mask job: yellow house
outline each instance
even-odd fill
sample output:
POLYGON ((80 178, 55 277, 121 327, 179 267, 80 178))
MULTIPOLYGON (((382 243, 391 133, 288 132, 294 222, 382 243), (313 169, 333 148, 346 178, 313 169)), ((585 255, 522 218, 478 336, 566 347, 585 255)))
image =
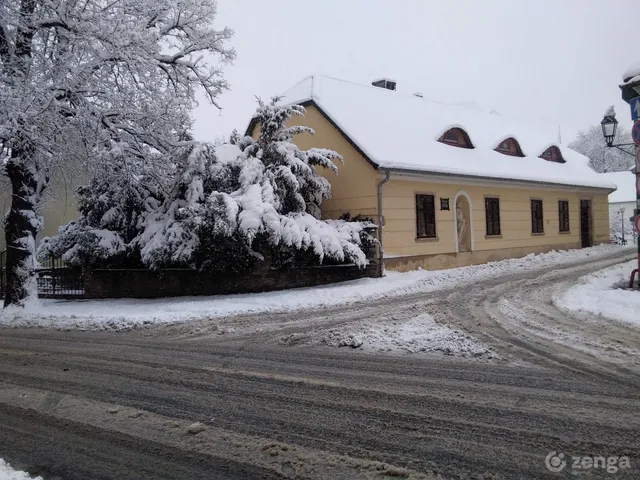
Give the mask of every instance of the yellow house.
MULTIPOLYGON (((420 94, 408 95, 397 92, 394 80, 381 79, 368 86, 322 76, 309 76, 283 94, 283 103, 305 105, 306 116, 293 119, 294 123, 311 127, 316 135, 300 135, 294 140, 302 148, 331 148, 344 156, 344 164, 339 166, 339 173, 323 172, 332 185, 332 198, 322 205, 323 218, 337 218, 346 213, 369 217, 378 222, 385 267, 403 271, 420 267, 430 269, 467 265, 559 249, 581 248, 609 241, 608 194, 617 188, 588 168, 588 159, 580 154, 517 125, 494 113, 487 113, 474 104, 446 104, 428 100, 420 94)), ((258 126, 253 120, 247 132, 256 136, 258 126)))

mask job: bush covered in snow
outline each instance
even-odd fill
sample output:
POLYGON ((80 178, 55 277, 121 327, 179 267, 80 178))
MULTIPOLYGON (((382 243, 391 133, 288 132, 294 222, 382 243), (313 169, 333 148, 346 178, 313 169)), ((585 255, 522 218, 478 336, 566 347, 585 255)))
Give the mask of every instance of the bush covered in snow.
POLYGON ((142 171, 133 177, 124 175, 115 166, 96 177, 89 186, 79 190, 81 219, 62 228, 57 236, 44 240, 40 252, 41 256, 52 253, 63 257, 69 264, 140 263, 150 268, 192 268, 202 270, 239 272, 252 268, 260 261, 277 268, 324 263, 353 263, 363 267, 366 263, 365 251, 376 242, 366 231, 372 225, 366 222, 320 221, 320 204, 330 197, 330 183, 315 171, 317 166, 337 173, 336 161, 342 161, 342 157, 334 151, 323 149, 300 150, 292 141, 294 135, 314 133, 307 127, 287 127, 286 122, 293 116, 305 113, 301 106, 281 106, 276 98, 270 104, 261 103, 256 113, 262 131, 256 140, 234 134, 229 143, 215 145, 194 142, 173 159, 172 168, 167 168, 173 180, 165 183, 142 171))
POLYGON ((139 252, 135 241, 142 231, 143 220, 148 213, 154 211, 161 203, 163 195, 156 178, 145 172, 143 166, 130 161, 126 162, 115 160, 114 163, 102 164, 94 173, 89 185, 80 187, 77 192, 79 219, 60 228, 57 236, 43 238, 38 251, 38 258, 42 260, 52 255, 63 259, 66 264, 73 266, 141 266, 139 252))

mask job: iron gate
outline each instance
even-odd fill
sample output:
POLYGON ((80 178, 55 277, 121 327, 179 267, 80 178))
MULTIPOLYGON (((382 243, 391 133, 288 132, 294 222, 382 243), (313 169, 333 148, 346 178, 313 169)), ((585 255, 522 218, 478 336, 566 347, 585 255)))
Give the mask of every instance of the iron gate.
POLYGON ((83 280, 82 269, 73 267, 66 266, 61 258, 52 256, 40 263, 36 271, 38 287, 38 295, 43 298, 81 298, 84 294, 84 284, 83 280))
MULTIPOLYGON (((62 259, 51 256, 36 268, 36 272, 39 297, 46 298, 82 298, 84 295, 84 282, 81 268, 68 267, 64 263, 62 259)), ((0 298, 4 298, 6 290, 6 249, 0 253, 0 298)))

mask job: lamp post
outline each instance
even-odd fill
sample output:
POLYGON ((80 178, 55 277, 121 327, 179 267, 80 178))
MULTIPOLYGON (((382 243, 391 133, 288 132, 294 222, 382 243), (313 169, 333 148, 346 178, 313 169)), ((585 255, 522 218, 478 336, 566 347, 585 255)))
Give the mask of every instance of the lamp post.
POLYGON ((601 122, 601 126, 604 138, 605 138, 606 146, 610 148, 616 148, 625 153, 633 156, 634 154, 620 147, 636 145, 633 143, 628 143, 614 144, 615 139, 617 132, 618 122, 616 118, 616 114, 613 105, 607 109, 601 122))
POLYGON ((613 143, 615 139, 617 131, 618 121, 617 122, 615 111, 612 105, 605 113, 603 120, 601 122, 601 126, 603 134, 607 147, 613 147, 613 143))
POLYGON ((625 220, 624 216, 625 212, 625 208, 623 205, 620 210, 621 215, 622 227, 622 245, 626 245, 625 236, 625 220))

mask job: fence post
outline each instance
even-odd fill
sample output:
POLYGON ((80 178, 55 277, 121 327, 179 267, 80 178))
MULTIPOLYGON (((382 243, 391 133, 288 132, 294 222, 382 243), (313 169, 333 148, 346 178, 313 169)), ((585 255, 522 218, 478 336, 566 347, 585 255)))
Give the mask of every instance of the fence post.
POLYGON ((3 250, 0 254, 0 297, 4 298, 5 292, 5 271, 4 267, 6 250, 3 250))
POLYGON ((55 295, 56 293, 56 279, 55 262, 55 258, 53 254, 53 253, 50 254, 51 268, 51 276, 52 294, 55 295))

